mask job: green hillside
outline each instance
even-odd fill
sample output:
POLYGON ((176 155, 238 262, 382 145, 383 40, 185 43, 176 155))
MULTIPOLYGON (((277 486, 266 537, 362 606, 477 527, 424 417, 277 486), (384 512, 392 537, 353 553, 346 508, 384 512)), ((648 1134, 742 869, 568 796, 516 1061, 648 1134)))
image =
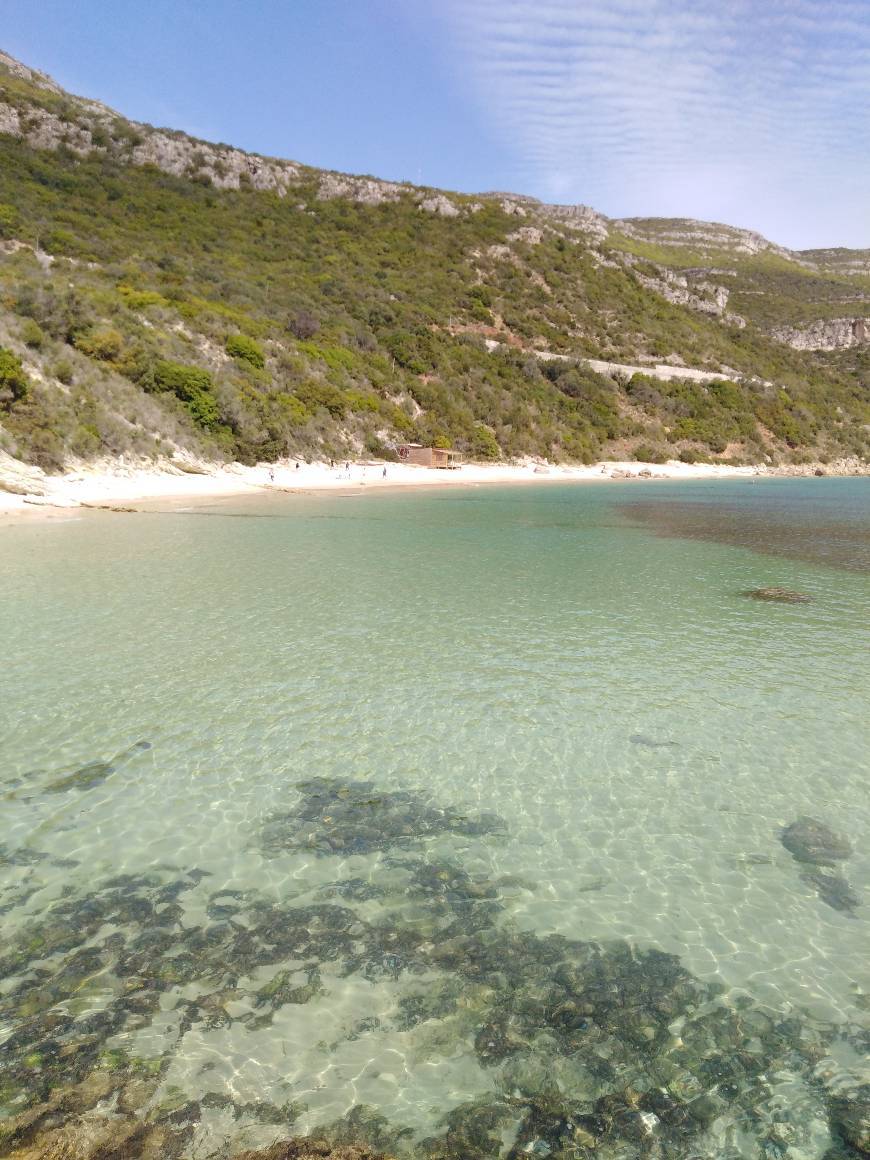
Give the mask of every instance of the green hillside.
POLYGON ((473 197, 338 175, 260 158, 130 122, 98 104, 64 94, 48 79, 0 55, 0 449, 47 468, 105 455, 193 456, 254 462, 285 456, 390 455, 399 440, 442 441, 482 460, 531 454, 561 461, 623 456, 787 461, 869 454, 870 445, 870 346, 850 338, 834 350, 795 349, 777 330, 870 315, 870 274, 866 254, 838 250, 796 256, 731 229, 684 222, 619 222, 500 194, 473 197), (661 380, 629 371, 595 372, 583 359, 642 366, 670 363, 708 371, 728 381, 661 380))

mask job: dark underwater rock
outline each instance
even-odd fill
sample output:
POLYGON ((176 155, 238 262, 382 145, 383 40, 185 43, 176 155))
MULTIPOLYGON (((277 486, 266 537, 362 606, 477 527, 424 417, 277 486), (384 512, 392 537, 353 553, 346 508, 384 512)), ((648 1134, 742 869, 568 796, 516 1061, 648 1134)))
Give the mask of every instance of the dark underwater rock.
POLYGON ((192 1116, 179 1117, 177 1108, 164 1115, 157 1109, 151 1119, 145 1119, 131 1110, 134 1105, 137 1109, 153 1095, 157 1081, 124 1083, 124 1079, 109 1071, 98 1069, 88 1074, 79 1084, 55 1090, 47 1100, 0 1123, 0 1153, 12 1160, 134 1160, 174 1160, 190 1140, 193 1130, 192 1116), (99 1114, 110 1097, 116 1102, 113 1114, 99 1114))
MULTIPOLYGON (((119 770, 131 759, 152 747, 150 742, 141 740, 116 755, 108 761, 94 761, 51 778, 36 792, 53 793, 62 793, 68 790, 86 791, 102 783, 111 775, 119 770)), ((18 796, 16 790, 8 796, 18 796)))
POLYGON ((488 1160, 504 1153, 504 1133, 519 1118, 516 1112, 502 1102, 490 1101, 484 1098, 454 1107, 445 1117, 447 1128, 443 1136, 426 1140, 421 1147, 422 1155, 434 1160, 488 1160))
MULTIPOLYGON (((0 948, 0 1022, 13 1028, 0 1053, 0 1116, 31 1108, 12 1147, 36 1148, 14 1160, 98 1160, 80 1147, 83 1103, 45 1103, 98 1071, 97 1096, 114 1099, 120 1122, 104 1137, 100 1121, 94 1127, 100 1160, 172 1160, 190 1143, 200 1108, 223 1107, 289 1134, 295 1113, 269 1105, 236 1105, 230 1091, 155 1096, 171 1065, 172 1046, 153 1059, 133 1059, 119 1045, 174 1003, 181 1037, 194 1025, 219 1029, 239 1020, 247 1032, 266 1027, 280 1007, 324 1001, 344 977, 390 983, 394 1008, 344 1028, 344 1039, 369 1036, 376 1060, 382 1033, 414 1032, 415 1061, 459 1057, 473 1050, 493 1089, 479 1099, 457 1105, 445 1091, 440 1126, 423 1143, 409 1143, 406 1129, 359 1105, 309 1139, 294 1137, 239 1156, 251 1160, 377 1160, 396 1155, 434 1160, 523 1160, 527 1157, 684 1160, 708 1154, 705 1135, 718 1117, 728 1117, 758 1157, 780 1156, 780 1141, 764 1116, 771 1075, 810 1085, 818 1064, 847 1033, 795 1015, 783 1019, 690 974, 676 956, 621 940, 599 943, 519 929, 506 912, 500 887, 511 880, 483 878, 439 852, 440 842, 407 854, 404 846, 442 833, 495 833, 499 819, 470 816, 405 792, 379 794, 372 784, 318 778, 303 787, 300 805, 277 825, 276 849, 319 849, 318 842, 333 838, 363 852, 401 847, 371 861, 364 878, 304 885, 301 893, 277 900, 255 890, 220 889, 184 908, 184 894, 202 881, 199 872, 122 874, 65 895, 0 948), (72 1009, 94 977, 112 983, 105 1008, 93 1011, 72 1009), (34 1104, 53 1108, 49 1120, 34 1104)), ((781 836, 830 905, 853 906, 849 884, 817 859, 849 856, 850 844, 814 819, 801 818, 781 836)), ((835 1095, 831 1123, 851 1148, 860 1148, 867 1101, 835 1095)), ((228 1137, 218 1154, 232 1157, 234 1138, 228 1137)))
POLYGON ((849 858, 853 852, 851 844, 846 837, 835 832, 824 823, 812 817, 802 816, 783 829, 781 836, 781 842, 797 861, 817 865, 832 865, 837 861, 849 858))
POLYGON ((832 1125, 846 1141, 862 1155, 870 1156, 870 1084, 864 1084, 845 1095, 833 1098, 830 1103, 830 1117, 832 1125))
POLYGON ((407 847, 424 839, 446 833, 474 836, 503 832, 503 821, 495 814, 471 814, 449 807, 437 807, 407 791, 382 792, 371 782, 316 778, 298 785, 303 797, 296 809, 271 817, 262 831, 264 852, 273 855, 284 851, 309 850, 321 855, 365 854, 394 847, 407 847))
POLYGON ((850 884, 843 876, 833 871, 817 866, 808 866, 801 872, 801 879, 808 884, 813 886, 821 899, 835 910, 851 914, 860 903, 860 899, 855 893, 850 884))
POLYGON ((676 747, 678 743, 671 740, 659 741, 644 734, 634 733, 629 738, 629 742, 635 745, 653 749, 676 747))
POLYGON ((385 1153, 374 1151, 368 1147, 351 1145, 333 1145, 324 1140, 301 1137, 277 1142, 264 1149, 238 1153, 233 1156, 231 1160, 389 1160, 385 1153))
POLYGON ((768 586, 745 590, 742 595, 755 600, 793 604, 803 604, 812 602, 812 596, 779 586, 768 586))

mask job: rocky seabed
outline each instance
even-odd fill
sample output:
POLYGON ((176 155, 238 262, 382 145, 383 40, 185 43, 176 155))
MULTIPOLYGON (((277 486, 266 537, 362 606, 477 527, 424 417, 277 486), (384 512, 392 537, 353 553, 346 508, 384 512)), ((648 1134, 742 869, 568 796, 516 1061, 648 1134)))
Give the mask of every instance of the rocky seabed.
MULTIPOLYGON (((72 862, 67 889, 47 910, 22 918, 49 856, 29 847, 3 851, 7 885, 0 896, 3 914, 20 919, 1 956, 0 1155, 23 1160, 109 1160, 122 1157, 375 1158, 591 1157, 596 1160, 777 1158, 835 1160, 870 1155, 870 1033, 865 1027, 825 1024, 797 1010, 774 1011, 691 976, 675 956, 620 940, 603 943, 523 931, 512 922, 507 901, 518 884, 509 877, 485 879, 464 868, 460 850, 504 836, 503 820, 359 781, 318 778, 298 786, 298 800, 264 822, 255 844, 266 859, 303 855, 336 872, 335 879, 304 895, 276 900, 256 892, 212 889, 206 871, 163 867, 78 887, 72 862), (479 1082, 460 1098, 445 1096, 427 1130, 391 1120, 376 1107, 352 1101, 346 1115, 317 1123, 291 1081, 252 1101, 204 1064, 194 1090, 173 1071, 187 1035, 233 1029, 255 1046, 309 1004, 329 1010, 330 990, 354 979, 370 988, 391 987, 389 1013, 347 1022, 341 1034, 349 1041, 363 1039, 374 1061, 382 1034, 401 1035, 414 1049, 415 1066, 465 1056, 479 1082), (369 860, 365 876, 341 876, 349 855, 369 860), (145 1054, 135 1045, 158 1042, 165 1048, 145 1054), (160 1023, 163 1040, 146 1033, 160 1023), (452 841, 458 854, 442 855, 452 841)), ((816 883, 822 904, 836 905, 816 880, 844 879, 835 868, 852 853, 849 840, 817 818, 797 818, 779 836, 800 872, 816 883)), ((95 762, 42 785, 41 793, 85 794, 112 772, 112 763, 95 762)), ((132 760, 145 742, 119 757, 132 760)))

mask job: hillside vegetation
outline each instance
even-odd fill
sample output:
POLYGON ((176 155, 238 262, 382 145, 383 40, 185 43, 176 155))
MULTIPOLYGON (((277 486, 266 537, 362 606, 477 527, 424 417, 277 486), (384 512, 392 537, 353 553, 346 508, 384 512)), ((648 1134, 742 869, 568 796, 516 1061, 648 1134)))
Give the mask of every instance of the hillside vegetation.
POLYGON ((870 446, 870 352, 858 322, 870 313, 870 268, 866 252, 830 251, 794 255, 744 231, 690 222, 610 221, 584 207, 551 207, 507 194, 468 196, 339 175, 261 158, 128 121, 101 105, 65 94, 49 79, 0 54, 0 449, 54 471, 68 461, 123 454, 261 461, 293 456, 393 455, 397 443, 410 440, 454 445, 476 460, 533 455, 580 462, 615 457, 790 461, 869 454, 870 446), (644 369, 666 364, 707 370, 720 381, 667 380, 630 369, 596 373, 586 358, 644 369), (800 329, 831 320, 831 350, 795 349, 817 340, 800 329))

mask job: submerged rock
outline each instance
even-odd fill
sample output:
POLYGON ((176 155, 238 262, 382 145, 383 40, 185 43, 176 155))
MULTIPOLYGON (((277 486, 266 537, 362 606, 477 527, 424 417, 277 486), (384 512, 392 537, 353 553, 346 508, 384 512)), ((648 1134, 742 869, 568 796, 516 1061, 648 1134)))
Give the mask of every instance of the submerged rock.
MULTIPOLYGON (((142 740, 137 742, 108 761, 94 761, 52 777, 34 792, 51 793, 62 793, 72 789, 80 791, 88 790, 102 783, 112 774, 118 771, 128 761, 139 754, 152 748, 150 742, 142 740)), ((19 796, 19 791, 15 790, 5 796, 9 798, 19 796)), ((25 793, 25 800, 32 795, 25 793)))
POLYGON ((382 792, 371 782, 316 778, 299 785, 303 800, 293 811, 273 816, 266 824, 263 834, 263 850, 270 855, 289 850, 311 850, 320 855, 341 854, 365 854, 394 847, 407 847, 426 838, 450 832, 470 837, 503 831, 503 821, 495 814, 469 814, 450 807, 440 808, 407 791, 382 792))
POLYGON ((48 1100, 0 1123, 0 1154, 12 1160, 130 1160, 135 1157, 145 1160, 174 1160, 192 1137, 192 1119, 157 1115, 149 1120, 137 1114, 139 1107, 153 1096, 156 1080, 146 1084, 140 1080, 124 1085, 124 1078, 105 1070, 94 1070, 81 1083, 56 1090, 48 1100), (129 1098, 133 1087, 138 1090, 129 1098))
MULTIPOLYGON (((122 874, 59 898, 0 948, 0 1023, 11 1028, 0 1059, 0 1146, 18 1160, 157 1160, 196 1155, 193 1136, 202 1109, 225 1111, 224 1122, 253 1119, 288 1134, 303 1105, 246 1104, 236 1103, 232 1086, 198 1094, 171 1088, 172 1045, 150 1060, 131 1057, 136 1031, 174 1015, 179 1038, 195 1025, 219 1038, 229 1028, 246 1036, 269 1025, 275 1012, 308 1002, 311 1027, 348 977, 386 986, 392 1002, 375 1017, 349 1010, 342 1040, 367 1037, 363 1057, 379 1064, 380 1036, 407 1035, 409 1068, 456 1059, 489 1090, 477 1099, 444 1093, 440 1122, 425 1141, 409 1141, 408 1130, 360 1104, 310 1139, 292 1136, 239 1160, 376 1160, 389 1155, 438 1160, 522 1160, 526 1157, 686 1160, 710 1154, 717 1122, 746 1143, 745 1156, 817 1155, 794 1145, 789 1106, 773 1108, 770 1077, 776 1076, 786 1102, 812 1082, 815 1068, 848 1033, 796 1015, 781 1018, 690 974, 675 956, 618 940, 598 943, 523 930, 510 920, 501 890, 513 880, 483 878, 432 843, 425 854, 418 847, 430 835, 496 833, 499 819, 442 808, 406 792, 379 793, 371 784, 319 779, 305 784, 298 809, 273 822, 275 849, 333 850, 333 839, 355 852, 391 851, 371 861, 366 877, 302 884, 298 895, 278 900, 254 890, 200 890, 186 907, 184 894, 202 886, 202 872, 122 874), (90 1005, 88 988, 101 987, 99 1010, 90 1005)), ((813 818, 799 818, 781 836, 828 904, 848 910, 857 902, 844 878, 823 868, 852 850, 847 841, 813 818)), ((860 1149, 867 1101, 857 1093, 831 1096, 831 1132, 860 1149)), ((217 1155, 229 1157, 251 1141, 230 1127, 217 1155)))
POLYGON ((768 587, 760 587, 744 591, 743 595, 755 600, 793 604, 811 603, 813 598, 806 594, 778 586, 770 586, 768 587))
POLYGON ((300 1137, 277 1142, 264 1149, 242 1152, 233 1156, 231 1160, 390 1160, 387 1155, 364 1146, 346 1145, 333 1145, 324 1140, 300 1137))
POLYGON ((851 913, 860 904, 860 900, 845 877, 833 871, 817 866, 808 866, 801 873, 802 880, 808 884, 813 886, 821 899, 831 907, 842 912, 851 913))
POLYGON ((781 842, 797 861, 821 866, 832 865, 837 861, 849 858, 853 852, 851 844, 846 837, 837 833, 820 820, 807 816, 802 816, 784 828, 781 835, 781 842))
POLYGON ((846 1141, 862 1155, 870 1157, 870 1084, 864 1084, 844 1096, 833 1097, 830 1104, 832 1125, 846 1141))
POLYGON ((671 740, 659 741, 644 734, 634 733, 629 738, 630 743, 635 745, 653 749, 676 747, 678 743, 671 740))

